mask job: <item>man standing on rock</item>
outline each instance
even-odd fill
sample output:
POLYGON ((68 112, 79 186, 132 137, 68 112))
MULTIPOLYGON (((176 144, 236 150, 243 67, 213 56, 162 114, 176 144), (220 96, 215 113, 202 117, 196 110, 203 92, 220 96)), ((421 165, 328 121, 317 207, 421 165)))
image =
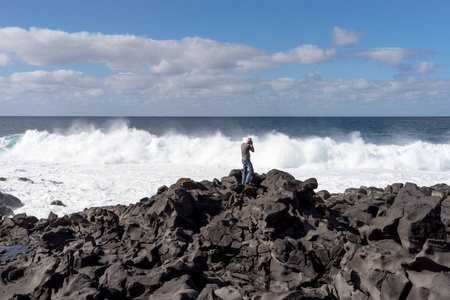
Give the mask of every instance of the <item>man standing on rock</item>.
POLYGON ((252 164, 250 160, 250 151, 254 152, 253 142, 251 138, 248 138, 246 142, 241 144, 242 159, 243 167, 242 180, 242 184, 248 184, 254 172, 252 164), (247 176, 247 172, 248 170, 248 174, 247 176))

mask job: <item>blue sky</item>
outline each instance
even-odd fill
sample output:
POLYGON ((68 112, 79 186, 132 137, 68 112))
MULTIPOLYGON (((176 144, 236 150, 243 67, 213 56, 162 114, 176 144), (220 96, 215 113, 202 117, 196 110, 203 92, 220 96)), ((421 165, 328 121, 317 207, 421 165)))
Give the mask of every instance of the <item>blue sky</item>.
POLYGON ((6 0, 0 2, 0 115, 49 115, 178 116, 448 116, 450 105, 450 22, 448 16, 450 1, 237 1, 69 1, 6 0))

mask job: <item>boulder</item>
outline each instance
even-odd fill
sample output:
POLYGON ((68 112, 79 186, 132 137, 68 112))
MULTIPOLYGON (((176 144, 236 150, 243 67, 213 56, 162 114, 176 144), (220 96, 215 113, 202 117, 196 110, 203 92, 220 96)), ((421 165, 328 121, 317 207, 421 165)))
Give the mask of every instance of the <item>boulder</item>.
POLYGON ((261 185, 269 190, 278 191, 286 190, 291 191, 296 190, 301 187, 302 182, 297 180, 290 174, 286 172, 274 169, 265 174, 264 179, 261 183, 261 185))
POLYGON ((421 191, 415 184, 407 183, 399 192, 392 205, 384 216, 373 219, 368 234, 369 240, 392 239, 399 240, 404 248, 412 253, 421 251, 423 245, 428 238, 437 239, 445 239, 446 235, 445 228, 440 216, 441 203, 443 199, 435 196, 428 196, 421 191))
POLYGON ((368 203, 358 203, 348 208, 343 214, 344 217, 348 219, 349 222, 357 227, 361 227, 365 225, 370 225, 373 218, 376 218, 379 208, 376 204, 368 203))
POLYGON ((32 216, 27 216, 24 212, 23 214, 19 214, 15 215, 12 219, 15 224, 21 227, 26 229, 30 229, 34 227, 39 220, 36 217, 32 216))
POLYGON ((0 192, 0 206, 8 206, 13 208, 17 208, 23 206, 23 203, 18 198, 13 196, 9 194, 5 194, 0 192))
POLYGON ((404 270, 403 266, 414 257, 400 245, 393 240, 381 240, 366 246, 356 248, 352 251, 348 251, 344 256, 343 262, 345 266, 344 270, 350 270, 353 272, 351 278, 351 284, 359 289, 364 293, 375 299, 381 298, 381 294, 391 299, 397 299, 401 295, 408 292, 410 285, 404 270), (394 281, 396 289, 390 288, 394 281))
POLYGON ((63 202, 59 200, 54 200, 56 201, 52 201, 50 204, 50 205, 61 206, 65 207, 66 206, 63 202))
POLYGON ((12 210, 8 207, 2 204, 0 204, 0 219, 3 216, 12 216, 13 214, 13 210, 12 210))
POLYGON ((43 247, 50 250, 59 247, 63 247, 69 240, 73 240, 75 238, 73 234, 72 230, 69 229, 65 227, 61 227, 59 228, 55 228, 47 230, 42 236, 41 238, 42 244, 43 247))

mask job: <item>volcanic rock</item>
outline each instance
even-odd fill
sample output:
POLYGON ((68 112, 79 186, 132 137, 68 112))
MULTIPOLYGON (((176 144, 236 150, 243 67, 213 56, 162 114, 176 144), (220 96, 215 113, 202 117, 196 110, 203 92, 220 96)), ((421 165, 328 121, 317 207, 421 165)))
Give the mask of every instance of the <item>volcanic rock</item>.
POLYGON ((96 207, 62 217, 52 214, 42 220, 22 214, 0 220, 0 299, 198 299, 203 300, 242 299, 445 299, 450 293, 450 246, 447 240, 448 227, 442 212, 448 198, 450 187, 444 184, 421 188, 411 183, 395 183, 383 189, 374 187, 347 188, 344 193, 330 195, 326 190, 315 193, 319 183, 313 178, 300 181, 282 170, 272 170, 265 174, 255 174, 249 185, 241 185, 242 170, 232 170, 228 176, 210 181, 197 182, 185 177, 171 185, 159 188, 156 194, 129 206, 96 207))
POLYGON ((61 206, 65 207, 66 206, 63 202, 59 200, 54 200, 56 201, 52 201, 50 204, 50 205, 61 206))
POLYGON ((8 194, 4 194, 0 192, 0 205, 9 206, 15 208, 17 208, 23 206, 23 203, 17 198, 13 196, 8 194))

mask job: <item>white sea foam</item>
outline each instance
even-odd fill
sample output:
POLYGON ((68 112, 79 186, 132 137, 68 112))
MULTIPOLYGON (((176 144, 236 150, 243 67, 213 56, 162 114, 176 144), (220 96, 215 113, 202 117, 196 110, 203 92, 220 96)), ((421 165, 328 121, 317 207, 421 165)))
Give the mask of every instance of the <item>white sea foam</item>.
MULTIPOLYGON (((231 169, 241 168, 240 157, 240 145, 242 141, 225 136, 219 132, 205 136, 190 136, 174 132, 157 136, 146 131, 130 128, 123 122, 118 122, 106 129, 99 129, 92 126, 79 124, 63 132, 53 132, 30 130, 21 135, 0 138, 0 175, 9 180, 0 182, 0 192, 13 194, 26 204, 15 211, 45 217, 52 211, 61 215, 81 210, 86 207, 95 206, 133 203, 144 197, 153 195, 161 185, 170 185, 181 177, 189 177, 195 180, 212 179, 228 175, 231 169), (61 200, 67 207, 49 206, 53 200, 61 200), (20 181, 21 176, 30 179, 35 183, 20 181)), ((326 189, 331 192, 342 192, 346 187, 373 186, 384 187, 388 184, 408 181, 423 185, 431 185, 442 182, 450 183, 450 144, 435 144, 418 141, 397 145, 377 145, 365 142, 357 131, 345 139, 329 137, 292 138, 284 134, 273 132, 257 136, 249 133, 253 138, 256 152, 251 154, 256 173, 264 173, 274 168, 285 170, 301 180, 313 177, 318 179, 320 189, 326 189)))

